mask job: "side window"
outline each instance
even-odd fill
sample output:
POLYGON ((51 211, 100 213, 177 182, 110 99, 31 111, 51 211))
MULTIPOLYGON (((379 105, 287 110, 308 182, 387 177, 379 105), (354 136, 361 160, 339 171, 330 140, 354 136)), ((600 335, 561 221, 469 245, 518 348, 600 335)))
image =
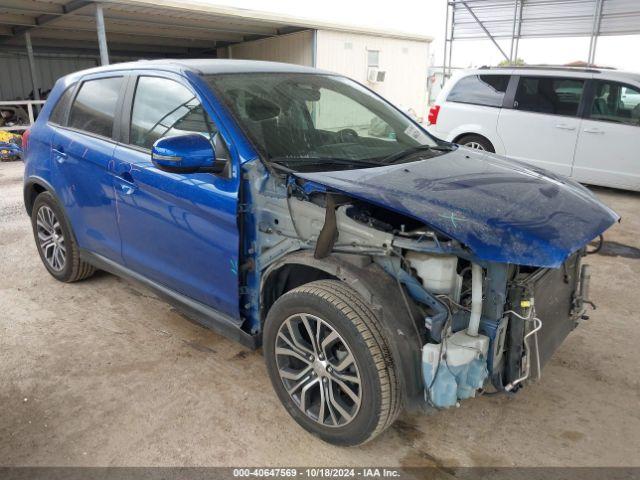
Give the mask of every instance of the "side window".
POLYGON ((123 78, 118 76, 100 79, 85 81, 82 85, 73 103, 69 116, 68 126, 74 128, 107 137, 112 137, 115 113, 123 78))
POLYGON ((621 84, 616 82, 596 81, 595 95, 588 113, 591 119, 640 126, 640 89, 621 84))
POLYGON ((453 88, 447 97, 447 101, 452 102, 466 103, 478 105, 497 107, 501 107, 503 100, 510 78, 508 75, 474 75, 461 78, 453 88))
POLYGON ((141 76, 138 80, 132 108, 129 143, 149 150, 159 138, 190 133, 198 133, 208 137, 215 149, 217 158, 226 160, 229 156, 224 143, 219 136, 215 126, 206 113, 196 96, 184 86, 172 80, 157 77, 141 76))
POLYGON ((543 77, 521 77, 516 92, 514 108, 524 111, 570 116, 577 115, 584 88, 584 80, 567 78, 543 77))
POLYGON ((66 114, 71 103, 74 90, 74 84, 73 86, 68 87, 59 99, 57 103, 54 107, 50 115, 49 120, 52 123, 59 125, 64 125, 66 120, 66 114))

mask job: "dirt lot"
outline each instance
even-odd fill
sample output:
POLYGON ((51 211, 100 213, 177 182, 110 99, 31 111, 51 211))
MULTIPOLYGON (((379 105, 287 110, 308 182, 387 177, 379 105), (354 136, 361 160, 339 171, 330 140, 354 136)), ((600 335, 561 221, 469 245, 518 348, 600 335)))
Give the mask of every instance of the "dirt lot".
POLYGON ((572 466, 597 466, 640 465, 640 347, 640 326, 637 301, 640 296, 640 251, 626 246, 640 247, 640 195, 598 188, 597 194, 623 216, 623 223, 611 229, 605 254, 588 258, 593 267, 592 295, 599 309, 571 335, 544 370, 543 379, 515 396, 484 397, 463 403, 461 407, 433 415, 405 416, 383 436, 363 447, 345 449, 328 446, 305 432, 290 419, 272 392, 260 352, 252 352, 191 322, 144 290, 105 273, 78 284, 61 284, 49 276, 40 262, 22 204, 22 162, 0 163, 0 465, 189 465, 317 466, 321 465, 572 466))

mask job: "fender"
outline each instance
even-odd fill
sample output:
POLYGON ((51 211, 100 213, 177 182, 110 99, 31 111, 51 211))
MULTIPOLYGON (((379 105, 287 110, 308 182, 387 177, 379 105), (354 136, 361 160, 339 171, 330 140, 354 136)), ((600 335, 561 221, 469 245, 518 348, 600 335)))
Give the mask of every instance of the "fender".
POLYGON ((497 154, 502 155, 506 155, 504 144, 496 131, 491 131, 479 124, 464 124, 458 126, 454 129, 446 136, 446 140, 450 142, 455 143, 457 140, 465 135, 474 134, 482 136, 486 138, 491 142, 495 149, 497 154))
POLYGON ((384 337, 389 340, 390 359, 394 362, 404 396, 405 407, 410 410, 417 410, 423 402, 424 388, 421 369, 421 340, 416 333, 421 318, 410 297, 406 296, 412 311, 410 317, 396 281, 368 257, 361 255, 333 254, 321 259, 314 258, 312 251, 299 251, 284 256, 267 268, 261 278, 261 296, 262 319, 266 317, 269 305, 265 298, 266 288, 272 282, 283 267, 295 265, 309 268, 324 274, 324 278, 331 277, 342 281, 358 292, 382 324, 384 337))
POLYGON ((38 176, 31 176, 24 179, 23 192, 24 205, 27 213, 30 217, 33 205, 36 195, 32 194, 36 191, 41 194, 43 191, 47 191, 53 195, 59 206, 64 212, 64 207, 52 185, 46 180, 38 176), (38 192, 38 187, 43 190, 39 191, 38 192))

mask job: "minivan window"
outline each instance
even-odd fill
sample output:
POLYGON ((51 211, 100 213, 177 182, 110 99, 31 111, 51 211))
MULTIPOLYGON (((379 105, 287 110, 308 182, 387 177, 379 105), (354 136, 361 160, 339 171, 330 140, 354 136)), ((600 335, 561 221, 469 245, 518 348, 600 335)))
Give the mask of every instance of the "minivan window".
POLYGON ((589 112, 589 116, 591 119, 618 123, 622 123, 636 126, 640 126, 640 89, 631 87, 620 83, 608 81, 597 81, 595 84, 595 94, 589 112))
POLYGON ((568 116, 576 116, 582 96, 584 87, 584 80, 579 79, 548 77, 521 77, 517 88, 514 105, 517 110, 568 116))
POLYGON ((123 79, 122 77, 110 77, 85 81, 81 86, 72 106, 69 116, 68 126, 74 128, 106 137, 112 136, 116 108, 123 79))
POLYGON ((68 108, 71 103, 75 87, 71 86, 67 88, 54 107, 50 116, 49 117, 49 122, 59 125, 64 125, 66 115, 68 108))
POLYGON ((350 79, 333 75, 313 75, 294 73, 243 73, 237 74, 205 75, 205 79, 209 82, 265 157, 273 162, 284 164, 288 168, 309 171, 317 171, 322 169, 363 168, 395 162, 404 162, 442 154, 444 147, 399 111, 365 88, 350 79))
POLYGON ((485 106, 502 107, 503 100, 509 81, 510 75, 472 75, 460 79, 452 89, 447 98, 448 102, 466 103, 485 106))
POLYGON ((186 87, 172 80, 158 77, 142 76, 138 79, 131 116, 131 122, 129 143, 149 150, 159 138, 190 133, 197 133, 205 135, 213 143, 217 131, 196 96, 186 87))

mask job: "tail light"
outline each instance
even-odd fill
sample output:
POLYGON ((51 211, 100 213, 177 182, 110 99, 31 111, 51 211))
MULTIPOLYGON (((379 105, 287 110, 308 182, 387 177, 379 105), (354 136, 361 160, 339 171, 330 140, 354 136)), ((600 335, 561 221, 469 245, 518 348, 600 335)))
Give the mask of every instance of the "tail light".
POLYGON ((435 105, 430 108, 427 119, 429 125, 435 125, 437 121, 438 115, 440 110, 440 106, 439 105, 435 105))
POLYGON ((30 129, 26 129, 22 135, 22 147, 23 153, 26 153, 27 147, 28 149, 28 144, 30 133, 30 129))

